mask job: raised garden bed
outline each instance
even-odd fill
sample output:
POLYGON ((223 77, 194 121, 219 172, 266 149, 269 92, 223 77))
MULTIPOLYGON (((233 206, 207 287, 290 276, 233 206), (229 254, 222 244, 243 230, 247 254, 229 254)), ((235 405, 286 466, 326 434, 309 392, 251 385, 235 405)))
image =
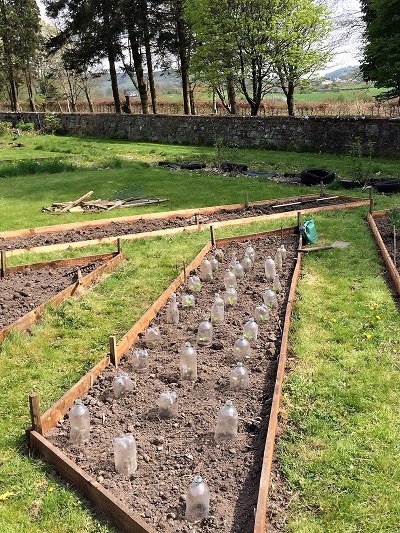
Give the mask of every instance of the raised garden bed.
POLYGON ((379 248, 389 275, 394 285, 396 293, 400 296, 400 235, 397 235, 396 242, 396 252, 393 236, 393 226, 390 221, 387 211, 378 211, 368 215, 368 222, 370 226, 377 244, 379 248))
POLYGON ((7 268, 7 254, 3 251, 2 256, 0 286, 1 295, 0 310, 0 343, 13 330, 23 331, 28 329, 43 316, 46 307, 59 305, 72 295, 78 295, 80 290, 93 284, 105 273, 114 270, 121 262, 124 256, 120 252, 53 261, 18 266, 7 268))
POLYGON ((114 244, 119 236, 126 240, 199 231, 208 228, 211 223, 217 228, 221 227, 248 224, 255 222, 293 217, 293 212, 299 212, 303 214, 314 213, 345 208, 354 208, 370 204, 370 200, 344 196, 328 196, 310 195, 291 198, 193 209, 89 221, 81 223, 76 223, 0 232, 0 249, 11 250, 11 254, 17 254, 24 250, 46 251, 101 244, 114 244))
POLYGON ((187 310, 180 308, 180 322, 177 326, 166 324, 164 306, 173 291, 179 294, 187 288, 182 286, 188 274, 196 269, 212 247, 211 242, 207 244, 189 266, 168 288, 118 344, 110 337, 110 355, 104 358, 51 408, 41 417, 36 396, 31 396, 32 429, 28 432, 30 444, 71 483, 78 488, 107 515, 120 530, 138 532, 162 531, 169 532, 187 532, 192 529, 183 518, 184 503, 182 495, 195 473, 201 472, 208 484, 211 492, 211 516, 194 529, 204 532, 219 531, 264 532, 266 527, 268 490, 286 356, 291 312, 301 265, 297 227, 283 230, 219 240, 215 243, 225 251, 224 264, 212 282, 205 282, 200 293, 196 293, 196 308, 187 310), (225 324, 215 327, 212 348, 198 348, 199 380, 195 383, 180 381, 178 371, 178 351, 185 340, 194 341, 199 322, 209 313, 214 293, 223 289, 223 274, 234 253, 241 257, 248 242, 252 243, 257 252, 256 265, 239 284, 239 302, 237 307, 227 308, 225 324), (255 306, 262 302, 262 291, 268 286, 264 279, 264 258, 277 250, 282 237, 288 254, 280 279, 284 290, 278 295, 279 309, 271 311, 270 321, 260 325, 259 338, 246 365, 250 371, 251 387, 248 391, 234 392, 228 389, 229 373, 236 361, 232 345, 241 333, 244 322, 253 315, 255 306), (138 444, 138 471, 129 479, 114 473, 112 449, 112 438, 125 432, 133 432, 138 444), (68 443, 69 422, 63 418, 76 398, 82 398, 89 407, 92 419, 92 441, 78 449, 68 443), (227 398, 233 399, 240 418, 238 439, 226 446, 216 446, 212 436, 218 409, 227 398), (160 326, 163 342, 159 348, 150 350, 150 374, 133 374, 131 366, 132 347, 142 345, 142 332, 152 323, 160 326), (178 393, 178 418, 160 421, 154 408, 159 393, 168 388, 178 393), (124 370, 136 380, 134 393, 116 401, 110 388, 113 376, 124 370))

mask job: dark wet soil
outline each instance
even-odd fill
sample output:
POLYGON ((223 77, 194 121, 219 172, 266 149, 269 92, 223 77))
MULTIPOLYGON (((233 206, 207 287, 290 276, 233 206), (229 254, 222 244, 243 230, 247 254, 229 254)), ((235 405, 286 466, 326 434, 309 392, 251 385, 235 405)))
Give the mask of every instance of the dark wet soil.
MULTIPOLYGON (((154 220, 143 220, 133 223, 123 223, 115 222, 111 223, 106 226, 101 226, 33 235, 26 237, 21 237, 9 239, 0 238, 0 249, 7 250, 26 248, 56 244, 67 242, 72 242, 96 239, 107 237, 139 233, 158 230, 188 226, 196 224, 196 217, 187 218, 178 217, 173 219, 167 220, 160 219, 154 220)), ((339 205, 350 202, 340 197, 332 200, 312 201, 302 203, 301 205, 285 206, 274 208, 270 206, 257 206, 240 209, 233 211, 223 211, 210 215, 199 215, 199 221, 203 224, 209 224, 213 222, 285 212, 293 210, 296 211, 311 208, 321 207, 327 205, 339 205)), ((288 203, 296 202, 298 200, 292 200, 288 203)))
MULTIPOLYGON (((393 261, 395 257, 395 249, 394 238, 393 225, 390 220, 386 215, 385 217, 380 217, 375 219, 376 224, 387 249, 393 261)), ((400 228, 396 228, 396 261, 397 269, 400 273, 400 228)))
MULTIPOLYGON (((209 315, 215 292, 223 290, 223 274, 233 255, 241 259, 247 243, 232 243, 224 247, 225 256, 223 266, 212 282, 204 283, 201 292, 195 294, 196 306, 192 309, 180 309, 180 321, 178 325, 165 324, 165 310, 160 312, 153 322, 161 331, 162 341, 159 347, 150 350, 150 368, 147 374, 136 374, 132 367, 132 351, 143 343, 140 338, 117 370, 111 367, 105 370, 91 390, 82 398, 91 413, 91 441, 79 447, 68 443, 69 423, 68 416, 50 432, 49 439, 123 502, 140 515, 159 532, 173 533, 195 531, 199 533, 223 532, 252 533, 268 421, 275 380, 282 328, 288 293, 295 262, 298 236, 283 238, 289 253, 280 276, 283 289, 278 296, 279 308, 272 310, 269 321, 260 325, 258 341, 252 346, 251 359, 245 364, 250 373, 250 389, 238 392, 229 389, 229 374, 237 362, 232 347, 242 331, 243 324, 254 314, 255 306, 262 303, 262 292, 267 286, 264 276, 264 259, 275 252, 281 241, 276 236, 252 241, 257 251, 255 267, 238 284, 238 306, 226 310, 225 324, 214 327, 213 345, 209 348, 198 347, 198 380, 194 383, 179 380, 179 353, 185 341, 195 342, 198 323, 209 315), (193 525, 184 520, 185 492, 195 473, 201 473, 211 491, 210 518, 193 525), (129 478, 115 473, 112 444, 114 437, 128 432, 134 434, 138 448, 138 470, 129 478), (216 445, 213 436, 217 414, 226 399, 232 399, 239 413, 239 433, 236 440, 224 445, 216 445), (176 391, 178 398, 178 416, 171 419, 160 419, 156 407, 158 395, 167 389, 176 391), (112 391, 113 376, 126 371, 135 383, 134 392, 116 400, 112 391)), ((186 289, 185 285, 177 291, 178 303, 186 289)))
POLYGON ((27 270, 20 272, 12 273, 3 278, 0 278, 0 329, 4 328, 45 302, 53 296, 73 283, 77 281, 77 269, 81 267, 83 275, 87 274, 94 270, 101 263, 93 263, 79 266, 53 269, 27 270))

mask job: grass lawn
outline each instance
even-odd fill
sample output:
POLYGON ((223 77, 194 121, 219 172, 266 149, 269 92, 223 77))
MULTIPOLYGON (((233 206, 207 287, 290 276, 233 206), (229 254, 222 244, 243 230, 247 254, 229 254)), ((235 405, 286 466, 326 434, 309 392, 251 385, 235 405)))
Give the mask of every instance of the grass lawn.
MULTIPOLYGON (((287 530, 295 532, 359 532, 397 531, 400 520, 400 462, 398 440, 400 328, 400 317, 382 274, 381 264, 365 220, 365 209, 315 216, 316 223, 322 243, 344 238, 353 244, 349 249, 327 251, 305 257, 293 327, 291 370, 285 384, 285 431, 278 445, 279 464, 293 494, 287 517, 287 530)), ((205 233, 127 243, 125 248, 129 261, 81 299, 68 301, 63 307, 48 312, 44 320, 28 334, 13 334, 0 347, 0 532, 105 532, 111 529, 95 515, 78 495, 58 480, 53 471, 39 460, 26 456, 23 431, 29 422, 27 396, 33 389, 41 394, 43 408, 47 408, 107 352, 108 335, 114 331, 119 338, 126 331, 176 275, 176 265, 197 253, 209 235, 205 233)), ((70 199, 93 188, 97 197, 133 183, 142 183, 146 193, 169 197, 172 201, 162 210, 240 201, 247 189, 251 200, 304 193, 304 189, 243 178, 226 178, 146 167, 144 163, 166 158, 213 158, 213 149, 181 147, 71 138, 29 137, 25 144, 42 143, 44 149, 72 150, 84 164, 85 149, 95 166, 62 173, 26 175, 0 179, 0 230, 83 219, 81 215, 50 216, 40 213, 40 208, 57 199, 70 199), (112 156, 124 159, 121 168, 95 170, 108 146, 112 156)), ((345 174, 350 169, 348 157, 241 150, 232 154, 237 160, 286 169, 325 164, 345 174)), ((280 227, 279 221, 219 231, 218 235, 238 234, 280 227)), ((390 174, 400 173, 400 161, 376 160, 373 165, 390 174)), ((378 207, 400 205, 398 196, 378 198, 378 207)), ((78 250, 75 255, 87 254, 88 250, 78 250)), ((284 222, 288 225, 295 223, 295 218, 284 222)))

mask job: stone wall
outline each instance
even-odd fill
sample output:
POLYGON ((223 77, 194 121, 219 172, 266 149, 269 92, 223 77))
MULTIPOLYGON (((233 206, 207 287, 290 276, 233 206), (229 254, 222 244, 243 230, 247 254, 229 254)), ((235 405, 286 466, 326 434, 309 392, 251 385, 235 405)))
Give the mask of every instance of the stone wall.
MULTIPOLYGON (((64 129, 71 134, 84 134, 92 136, 174 144, 199 145, 214 145, 216 141, 240 147, 347 154, 352 142, 358 137, 366 148, 371 141, 374 147, 374 154, 378 156, 400 157, 400 119, 349 118, 313 117, 308 118, 286 117, 262 117, 202 116, 130 115, 104 114, 58 114, 64 129)), ((12 121, 15 125, 19 120, 35 122, 38 127, 44 120, 44 113, 0 113, 0 120, 12 121)))

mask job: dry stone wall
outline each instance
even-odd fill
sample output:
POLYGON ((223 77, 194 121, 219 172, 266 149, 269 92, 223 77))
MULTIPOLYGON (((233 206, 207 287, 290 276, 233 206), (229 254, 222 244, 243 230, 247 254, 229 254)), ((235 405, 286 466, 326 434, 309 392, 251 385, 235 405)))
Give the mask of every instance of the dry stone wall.
MULTIPOLYGON (((174 144, 199 145, 211 146, 217 142, 238 147, 335 153, 340 154, 348 153, 352 142, 358 137, 366 149, 369 143, 373 143, 374 154, 378 156, 400 157, 400 119, 394 119, 309 117, 261 117, 156 115, 114 114, 58 114, 65 132, 72 134, 84 134, 90 136, 174 144)), ((39 127, 44 121, 45 117, 44 113, 8 113, 2 112, 0 119, 16 123, 21 120, 33 122, 39 127)))

